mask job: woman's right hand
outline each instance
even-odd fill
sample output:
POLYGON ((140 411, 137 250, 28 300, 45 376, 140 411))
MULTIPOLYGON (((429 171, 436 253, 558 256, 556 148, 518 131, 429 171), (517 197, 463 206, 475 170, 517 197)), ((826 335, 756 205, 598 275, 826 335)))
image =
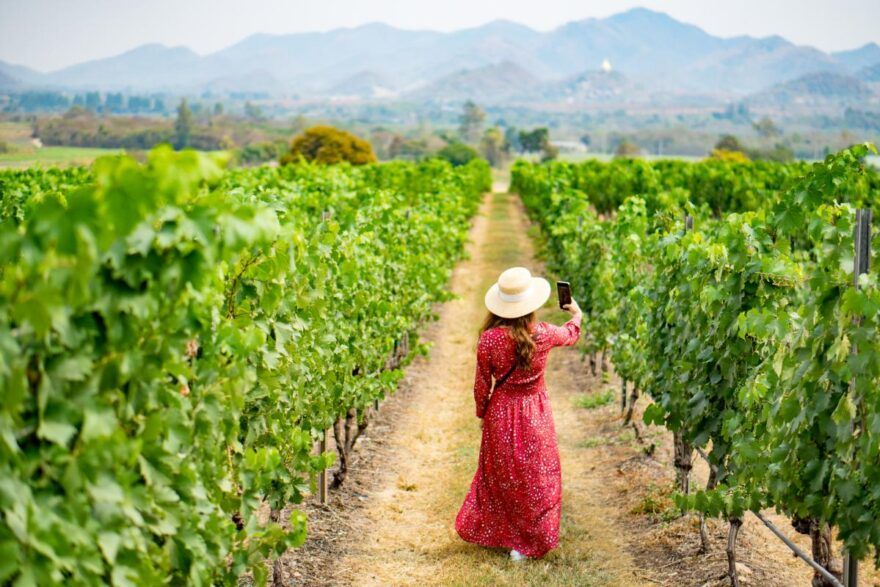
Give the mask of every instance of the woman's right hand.
POLYGON ((564 306, 563 309, 569 313, 573 317, 577 317, 582 315, 582 312, 577 303, 573 298, 571 303, 564 306))

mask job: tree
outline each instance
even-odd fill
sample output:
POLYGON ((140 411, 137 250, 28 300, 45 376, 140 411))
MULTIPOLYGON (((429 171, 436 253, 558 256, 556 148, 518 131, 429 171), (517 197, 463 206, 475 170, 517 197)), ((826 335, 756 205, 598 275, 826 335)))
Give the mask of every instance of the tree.
POLYGON ((248 118, 255 121, 262 120, 265 118, 261 108, 257 105, 253 104, 250 101, 246 102, 244 107, 245 115, 248 118))
POLYGON ((710 159, 729 162, 740 163, 750 162, 750 159, 744 152, 736 150, 730 150, 719 148, 715 148, 710 155, 710 159))
POLYGON ((548 140, 544 145, 541 152, 542 153, 541 160, 543 162, 553 160, 557 158, 559 154, 559 149, 555 146, 548 140))
POLYGON ((185 148, 189 145, 193 122, 192 121, 192 113, 184 97, 178 107, 177 112, 177 117, 174 125, 175 133, 175 148, 180 149, 185 148))
POLYGON ((746 149, 737 137, 733 135, 728 134, 722 136, 716 144, 715 149, 724 151, 745 153, 746 149))
POLYGON ((468 100, 464 105, 464 109, 460 117, 459 135, 464 143, 476 143, 479 139, 486 115, 484 111, 472 101, 468 100))
POLYGON ((635 143, 628 139, 623 139, 618 145, 615 151, 615 158, 631 158, 641 156, 641 148, 635 143))
POLYGON ((519 139, 519 134, 520 134, 516 128, 509 126, 505 128, 505 141, 508 152, 515 152, 517 153, 522 152, 522 146, 519 139))
POLYGON ((121 113, 124 109, 124 98, 122 93, 107 93, 104 106, 105 110, 111 113, 121 113))
POLYGON ((213 110, 213 114, 215 117, 218 116, 222 116, 224 111, 223 104, 219 102, 218 102, 214 104, 213 110))
POLYGON ((545 150, 545 146, 549 143, 549 130, 545 127, 541 127, 528 131, 519 131, 519 142, 523 152, 532 153, 536 153, 545 150))
POLYGON ((504 135, 500 128, 494 127, 486 130, 481 140, 480 147, 482 156, 494 167, 499 167, 504 161, 506 154, 506 143, 504 135))
POLYGON ((753 127, 762 138, 769 138, 781 136, 782 132, 770 118, 765 116, 755 123, 753 123, 753 127))
POLYGON ((452 142, 447 145, 437 152, 436 156, 449 162, 454 166, 461 166, 466 164, 472 160, 480 157, 476 150, 469 146, 459 142, 452 142))
POLYGON ((394 134, 388 147, 388 157, 393 159, 416 160, 420 159, 426 155, 428 151, 427 142, 423 139, 409 139, 399 134, 394 134))
POLYGON ((752 159, 779 162, 789 162, 794 160, 795 158, 793 150, 788 146, 781 143, 777 143, 772 148, 766 149, 753 149, 748 152, 749 155, 752 159))
POLYGON ((101 96, 99 92, 93 91, 95 92, 87 92, 85 98, 85 107, 90 110, 97 112, 100 108, 102 104, 101 100, 101 96))
POLYGON ((323 164, 333 164, 348 162, 354 165, 360 165, 376 162, 376 156, 370 143, 352 134, 330 126, 316 126, 308 129, 293 140, 290 151, 281 157, 280 164, 287 164, 296 163, 302 159, 323 164))

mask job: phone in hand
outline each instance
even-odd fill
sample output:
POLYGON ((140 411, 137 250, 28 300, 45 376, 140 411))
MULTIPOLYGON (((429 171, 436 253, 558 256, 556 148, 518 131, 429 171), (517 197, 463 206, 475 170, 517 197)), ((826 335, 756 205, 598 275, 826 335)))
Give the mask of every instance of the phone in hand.
POLYGON ((572 302, 571 287, 569 282, 561 281, 557 281, 557 292, 559 303, 560 309, 564 309, 564 307, 572 302))

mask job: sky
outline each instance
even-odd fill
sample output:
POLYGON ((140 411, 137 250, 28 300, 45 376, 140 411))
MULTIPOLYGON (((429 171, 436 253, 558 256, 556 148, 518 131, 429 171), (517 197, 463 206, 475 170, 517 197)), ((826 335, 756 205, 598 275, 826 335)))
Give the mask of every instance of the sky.
POLYGON ((402 28, 447 31, 470 27, 501 18, 522 23, 538 30, 549 30, 564 23, 591 17, 604 17, 638 6, 665 12, 679 20, 699 26, 711 34, 727 37, 745 34, 756 36, 780 35, 793 42, 831 51, 855 48, 872 41, 880 44, 880 0, 440 0, 429 2, 422 0, 0 0, 0 60, 49 71, 86 60, 111 56, 146 43, 157 42, 173 46, 184 45, 203 55, 224 48, 254 33, 285 33, 327 30, 381 21, 402 28))

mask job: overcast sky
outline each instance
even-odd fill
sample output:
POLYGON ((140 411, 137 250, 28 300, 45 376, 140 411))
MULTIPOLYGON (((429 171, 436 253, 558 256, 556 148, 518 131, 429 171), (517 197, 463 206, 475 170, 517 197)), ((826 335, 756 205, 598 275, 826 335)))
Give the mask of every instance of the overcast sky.
POLYGON ((401 27, 448 31, 473 26, 501 18, 520 22, 539 30, 548 30, 568 21, 607 16, 638 5, 665 12, 682 21, 698 25, 710 33, 721 36, 778 34, 796 43, 812 45, 827 51, 855 48, 871 41, 880 43, 880 0, 639 0, 439 0, 428 2, 424 0, 0 0, 0 60, 48 71, 85 60, 110 56, 148 42, 187 46, 202 54, 216 51, 256 32, 281 33, 323 30, 378 21, 401 27))

